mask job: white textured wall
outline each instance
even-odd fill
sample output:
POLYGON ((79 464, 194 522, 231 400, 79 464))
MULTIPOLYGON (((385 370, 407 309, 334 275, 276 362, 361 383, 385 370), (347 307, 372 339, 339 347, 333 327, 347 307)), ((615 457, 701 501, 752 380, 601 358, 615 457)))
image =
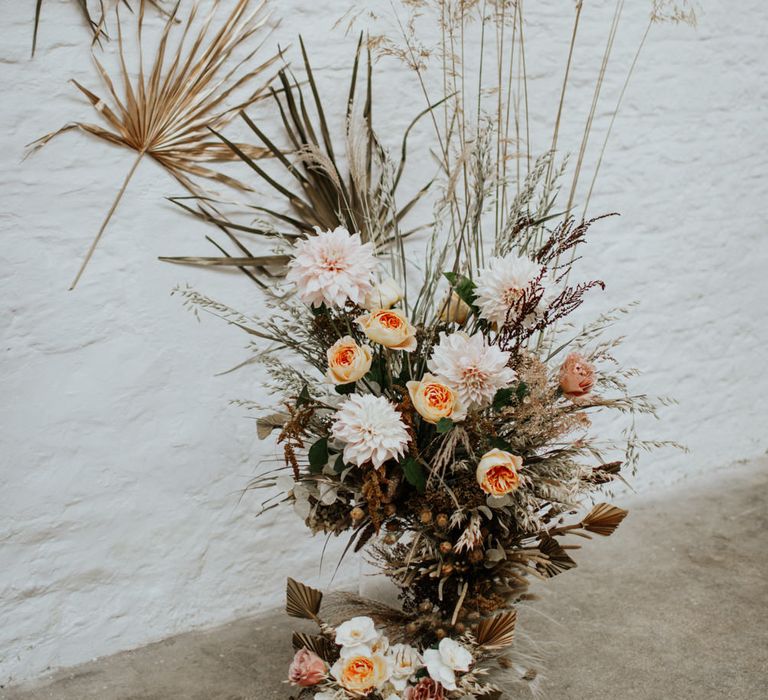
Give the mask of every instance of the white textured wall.
MULTIPOLYGON (((260 456, 274 449, 256 441, 253 424, 228 399, 261 397, 255 370, 213 376, 243 359, 244 335, 212 320, 199 325, 168 293, 175 284, 187 282, 248 312, 259 310, 259 297, 243 277, 164 265, 155 260, 161 254, 210 254, 201 224, 181 216, 162 199, 179 188, 153 163, 143 163, 78 290, 65 291, 133 156, 81 135, 69 134, 21 164, 23 144, 75 117, 93 119, 66 79, 95 86, 86 37, 74 1, 46 0, 36 60, 29 61, 32 3, 2 2, 0 139, 2 362, 0 469, 0 683, 136 645, 196 626, 210 625, 281 601, 284 576, 316 573, 321 540, 311 540, 290 512, 273 512, 256 522, 256 497, 238 498, 260 456)), ((663 26, 653 32, 618 125, 592 211, 619 210, 623 218, 603 224, 588 247, 584 273, 606 278, 609 291, 591 305, 593 311, 638 298, 643 304, 623 329, 631 338, 623 357, 646 368, 644 388, 677 396, 681 407, 667 412, 659 433, 685 441, 693 451, 686 456, 664 454, 645 461, 649 481, 662 482, 684 471, 702 475, 709 467, 765 451, 768 384, 764 363, 768 334, 767 137, 768 61, 765 54, 768 16, 761 0, 709 0, 697 31, 663 26)), ((530 98, 535 133, 546 133, 554 110, 572 10, 570 1, 530 12, 528 68, 532 79, 530 98)), ((330 28, 348 3, 283 0, 274 4, 284 21, 276 36, 285 44, 301 31, 308 40, 325 86, 346 78, 352 44, 330 28)), ((586 2, 562 146, 572 148, 591 99, 591 80, 605 38, 612 1, 586 2)), ((416 111, 415 85, 391 64, 383 63, 378 80, 379 128, 391 123, 397 134, 416 111)), ((649 3, 633 0, 617 45, 615 69, 607 78, 606 101, 597 118, 602 127, 642 29, 649 3)), ((320 584, 326 585, 339 547, 331 549, 320 584)))

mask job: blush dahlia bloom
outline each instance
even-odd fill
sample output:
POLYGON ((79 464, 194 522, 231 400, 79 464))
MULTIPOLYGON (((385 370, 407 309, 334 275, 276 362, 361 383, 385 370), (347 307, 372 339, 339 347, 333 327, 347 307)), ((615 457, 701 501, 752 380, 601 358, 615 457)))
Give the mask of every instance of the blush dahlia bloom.
POLYGON ((343 307, 348 300, 360 305, 372 289, 371 279, 376 266, 372 243, 363 244, 359 234, 350 234, 343 226, 331 231, 321 231, 316 227, 317 234, 300 241, 295 245, 295 254, 289 265, 287 281, 295 283, 300 299, 315 308, 323 304, 330 306, 343 307))
POLYGON ((510 309, 541 273, 542 266, 525 256, 517 256, 512 252, 503 257, 491 257, 486 267, 478 271, 476 282, 476 303, 480 310, 480 316, 486 320, 499 326, 504 324, 510 309))
POLYGON ((387 460, 402 456, 409 441, 409 436, 401 416, 392 404, 383 396, 365 395, 352 395, 340 405, 331 428, 332 436, 344 444, 343 457, 345 463, 361 466, 367 462, 372 462, 375 468, 380 468, 387 460))
POLYGON ((451 334, 441 332, 439 342, 435 347, 431 358, 428 363, 429 370, 444 379, 458 393, 462 406, 468 408, 482 408, 490 404, 497 390, 510 385, 516 378, 515 372, 507 366, 511 354, 503 351, 496 346, 487 345, 481 332, 471 336, 461 330, 451 334))

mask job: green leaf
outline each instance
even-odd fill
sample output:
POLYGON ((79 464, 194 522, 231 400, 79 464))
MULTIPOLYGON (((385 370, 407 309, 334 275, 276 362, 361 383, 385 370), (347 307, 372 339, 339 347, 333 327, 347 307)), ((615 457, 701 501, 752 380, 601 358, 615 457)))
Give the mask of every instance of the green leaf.
POLYGON ((426 486, 426 477, 423 469, 421 465, 416 459, 409 457, 400 465, 408 482, 416 488, 419 493, 424 493, 426 486))
POLYGON ((321 438, 310 447, 308 454, 310 466, 310 471, 313 473, 320 473, 327 463, 329 455, 328 450, 328 442, 327 438, 321 438))
POLYGON ((366 376, 369 380, 376 383, 380 386, 384 386, 384 379, 386 375, 386 363, 382 355, 378 354, 375 355, 370 369, 366 376))
POLYGON ((352 382, 346 384, 336 385, 335 390, 338 394, 342 395, 346 395, 354 393, 356 386, 356 382, 352 382))
POLYGON ((476 311, 477 310, 474 304, 476 296, 475 291, 475 286, 474 282, 465 276, 452 272, 444 272, 443 275, 449 282, 456 293, 465 303, 476 311))
POLYGON ((515 393, 518 401, 522 401, 522 399, 530 393, 526 383, 521 380, 518 385, 515 393))
POLYGON ((506 441, 502 438, 496 436, 491 438, 487 441, 491 447, 499 449, 506 451, 511 451, 511 445, 506 441))
POLYGON ((437 432, 442 434, 450 432, 453 428, 455 424, 450 418, 444 417, 437 422, 436 426, 437 432))
POLYGON ((345 470, 346 466, 344 462, 342 454, 339 454, 336 459, 334 463, 333 469, 335 473, 339 474, 345 470))
POLYGON ((494 397, 492 406, 494 410, 498 411, 512 403, 514 392, 512 388, 502 388, 497 391, 494 397))
POLYGON ((300 393, 297 399, 297 406, 301 406, 306 404, 311 401, 311 397, 309 393, 308 386, 305 384, 300 393))

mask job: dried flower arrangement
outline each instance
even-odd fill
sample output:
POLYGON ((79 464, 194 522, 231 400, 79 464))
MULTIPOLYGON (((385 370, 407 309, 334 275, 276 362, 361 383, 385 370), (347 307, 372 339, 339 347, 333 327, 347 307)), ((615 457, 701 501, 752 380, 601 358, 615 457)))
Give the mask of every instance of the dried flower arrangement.
MULTIPOLYGON (((566 320, 602 280, 571 281, 587 231, 607 218, 573 214, 592 123, 623 2, 618 2, 564 211, 555 211, 564 166, 555 162, 563 103, 582 6, 579 1, 552 142, 537 159, 528 139, 522 3, 408 0, 399 40, 372 35, 368 49, 402 59, 416 75, 432 126, 440 168, 424 257, 400 223, 423 191, 399 209, 394 194, 404 162, 408 130, 397 162, 374 134, 368 89, 361 116, 355 93, 360 47, 355 59, 345 126, 347 176, 342 176, 304 45, 301 50, 320 125, 314 129, 299 84, 284 70, 275 100, 291 146, 281 149, 257 127, 252 131, 295 180, 296 191, 274 179, 241 149, 220 136, 248 167, 288 199, 290 213, 253 205, 273 221, 247 227, 201 215, 219 227, 265 236, 278 243, 272 258, 224 253, 223 258, 173 258, 175 262, 237 265, 264 291, 268 313, 252 319, 189 288, 178 288, 187 305, 221 317, 256 338, 257 360, 265 366, 282 407, 257 419, 260 438, 274 434, 284 453, 280 464, 257 475, 250 487, 276 490, 263 509, 289 503, 313 533, 348 536, 346 551, 363 552, 400 592, 397 606, 342 593, 328 596, 289 578, 287 612, 317 622, 319 634, 294 633, 295 657, 288 676, 300 698, 392 700, 495 699, 522 686, 537 690, 537 671, 516 642, 517 607, 529 598, 529 580, 551 578, 576 566, 574 537, 611 536, 627 512, 600 499, 608 486, 636 470, 640 451, 669 443, 639 441, 633 428, 636 414, 654 414, 659 400, 629 391, 636 370, 622 367, 612 354, 619 341, 602 337, 625 309, 604 315, 579 330, 566 320), (491 85, 465 74, 463 43, 471 23, 491 41, 491 85), (592 416, 606 411, 626 415, 627 427, 615 440, 591 435, 592 416), (429 48, 418 40, 418 25, 425 17, 441 28, 441 44, 429 48), (434 100, 423 70, 431 59, 439 64, 444 92, 434 100)), ((651 22, 659 20, 665 3, 654 2, 651 22)), ((588 205, 602 153, 584 200, 588 205)))

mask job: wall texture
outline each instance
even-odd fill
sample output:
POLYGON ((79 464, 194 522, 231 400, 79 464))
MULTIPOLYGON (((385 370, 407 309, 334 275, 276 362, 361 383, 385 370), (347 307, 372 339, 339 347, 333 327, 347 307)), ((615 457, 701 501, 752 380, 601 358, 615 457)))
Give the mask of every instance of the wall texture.
MULTIPOLYGON (((29 60, 32 20, 30 3, 4 3, 0 45, 0 74, 4 95, 0 119, 2 401, 0 412, 0 684, 275 605, 281 600, 285 575, 318 571, 322 541, 310 539, 292 513, 273 511, 256 521, 258 497, 240 494, 262 456, 275 453, 273 445, 256 441, 253 422, 228 400, 261 397, 259 373, 252 369, 216 376, 245 358, 245 336, 211 319, 198 324, 168 292, 185 283, 248 312, 259 313, 259 297, 242 276, 176 267, 156 262, 159 254, 210 254, 202 224, 181 215, 162 197, 179 193, 176 184, 153 163, 143 163, 78 290, 66 292, 77 265, 132 160, 131 154, 73 133, 21 163, 24 144, 73 118, 94 119, 67 80, 96 86, 85 30, 74 2, 46 0, 36 59, 29 60)), ((660 453, 645 460, 640 489, 686 474, 698 479, 714 466, 761 453, 767 448, 768 376, 763 365, 768 334, 768 233, 763 210, 768 197, 768 135, 764 124, 768 99, 768 62, 764 49, 768 16, 759 0, 709 1, 697 29, 663 26, 653 29, 612 140, 591 212, 620 211, 623 217, 605 223, 585 251, 584 274, 607 279, 608 292, 591 303, 592 313, 636 299, 642 303, 620 331, 630 337, 622 358, 646 368, 641 388, 678 397, 681 406, 667 411, 655 434, 687 442, 691 454, 660 453)), ((573 3, 549 3, 551 8, 531 11, 528 30, 531 115, 539 151, 546 147, 570 30, 573 3)), ((353 41, 331 27, 349 3, 279 0, 274 11, 284 19, 274 36, 284 46, 303 32, 326 88, 346 78, 353 41)), ((586 2, 561 147, 572 150, 587 113, 613 2, 586 2)), ((399 132, 419 108, 414 81, 396 65, 385 61, 378 65, 379 128, 399 132)), ((629 4, 597 121, 601 134, 645 24, 649 3, 629 4)), ((328 586, 341 543, 335 542, 314 582, 328 586)), ((356 570, 350 563, 335 581, 350 581, 356 570)), ((416 169, 409 181, 421 182, 428 171, 416 169)), ((371 3, 387 13, 388 2, 371 3)))

